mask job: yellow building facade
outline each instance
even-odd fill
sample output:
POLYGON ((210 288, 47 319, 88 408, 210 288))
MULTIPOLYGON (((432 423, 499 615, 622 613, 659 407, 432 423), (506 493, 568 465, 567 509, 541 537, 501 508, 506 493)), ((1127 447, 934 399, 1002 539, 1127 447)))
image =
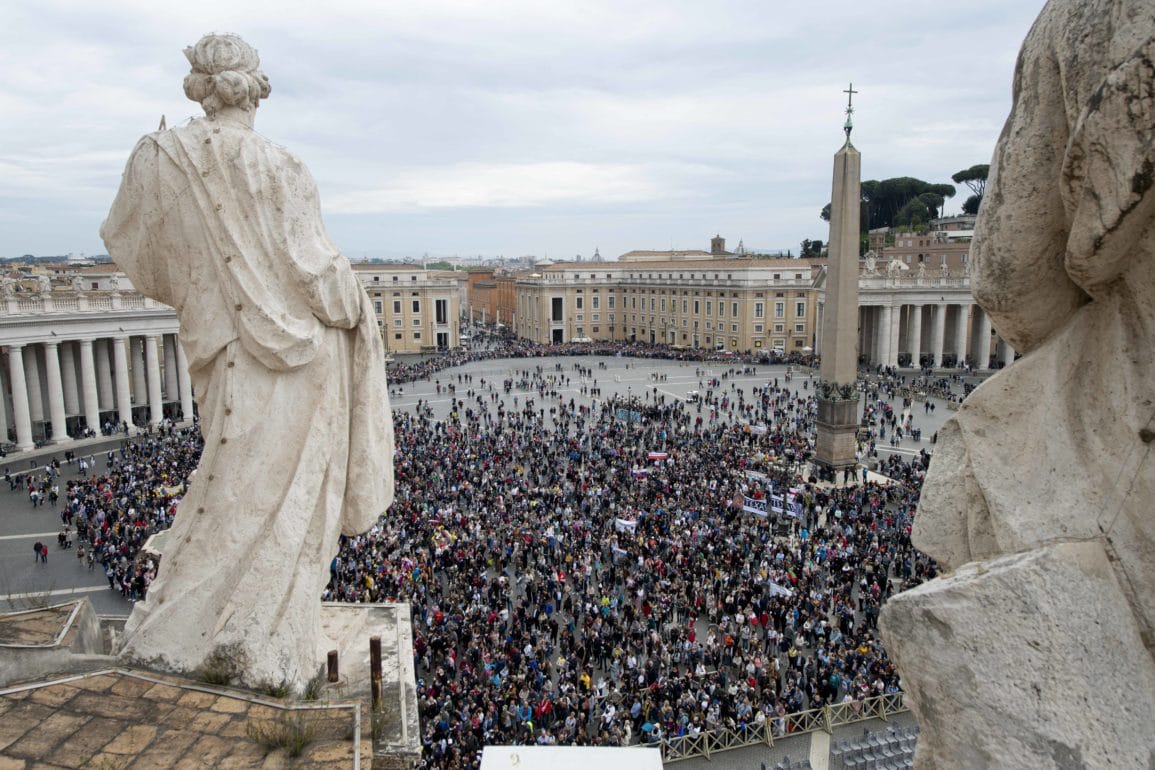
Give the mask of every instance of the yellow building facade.
POLYGON ((709 257, 691 260, 643 261, 608 263, 564 263, 551 265, 516 279, 516 333, 520 337, 544 344, 580 341, 634 341, 691 348, 745 352, 779 350, 784 353, 806 352, 814 346, 816 310, 814 282, 816 267, 804 259, 734 259, 709 257))
POLYGON ((398 354, 417 353, 460 347, 461 282, 465 280, 465 275, 446 271, 429 271, 413 265, 395 264, 357 263, 352 267, 372 300, 387 352, 398 354))

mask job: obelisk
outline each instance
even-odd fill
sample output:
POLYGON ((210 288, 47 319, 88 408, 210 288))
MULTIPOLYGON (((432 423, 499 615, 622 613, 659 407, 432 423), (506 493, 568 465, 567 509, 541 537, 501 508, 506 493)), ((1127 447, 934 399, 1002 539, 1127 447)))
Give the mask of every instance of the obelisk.
POLYGON ((834 157, 828 261, 822 335, 815 462, 833 471, 856 464, 856 432, 858 420, 857 361, 858 315, 858 289, 861 187, 860 178, 860 154, 851 143, 853 87, 851 83, 848 93, 847 119, 844 128, 847 140, 834 157))

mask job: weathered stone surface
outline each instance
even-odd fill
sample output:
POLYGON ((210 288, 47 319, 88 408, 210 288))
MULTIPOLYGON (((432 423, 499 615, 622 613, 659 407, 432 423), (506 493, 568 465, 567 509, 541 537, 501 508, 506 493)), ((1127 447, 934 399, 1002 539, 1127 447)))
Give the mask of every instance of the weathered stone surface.
MULTIPOLYGON (((913 692, 924 744, 964 751, 964 733, 981 746, 1015 752, 1004 756, 969 753, 978 764, 947 760, 947 749, 933 749, 945 766, 1081 767, 1106 765, 1146 767, 1154 761, 1155 710, 1149 699, 1155 640, 1155 454, 1150 450, 1155 424, 1155 38, 1155 16, 1146 0, 1051 0, 1028 35, 1016 69, 1014 105, 995 152, 970 258, 976 300, 990 313, 998 333, 1026 354, 974 392, 940 432, 912 535, 913 543, 957 575, 931 583, 889 604, 882 615, 889 650, 899 659, 905 687, 913 692), (1089 591, 1052 555, 1054 543, 1083 543, 1110 556, 1090 571, 1100 591, 1089 591), (1046 602, 1041 587, 1070 585, 1073 598, 1046 602), (957 678, 959 691, 985 694, 947 700, 939 685, 957 678), (1054 701, 1045 709, 1030 704, 1036 671, 1040 688, 1054 701), (999 590, 1038 593, 1035 608, 999 590), (1111 614, 1111 625, 1087 625, 1097 612, 1111 614), (1061 689, 1060 682, 1078 683, 1094 692, 1061 689), (1062 742, 1054 745, 1054 723, 1064 726, 1062 742), (1118 748, 1103 747, 1103 736, 1114 737, 1118 748)), ((936 766, 920 752, 920 767, 936 766)))
POLYGON ((1140 640, 1138 626, 1100 542, 1060 544, 965 567, 950 577, 933 581, 892 599, 882 624, 884 638, 902 673, 909 700, 922 725, 917 756, 919 767, 1024 768, 1146 767, 1155 749, 1155 733, 1150 730, 1155 713, 1155 669, 1140 640))
POLYGON ((286 684, 299 693, 320 669, 328 643, 321 632, 319 599, 340 534, 365 532, 387 508, 392 496, 392 432, 382 342, 371 302, 349 265, 325 233, 315 183, 298 158, 252 131, 255 109, 270 90, 256 51, 235 35, 209 35, 185 52, 193 69, 185 80, 186 95, 203 105, 207 117, 144 137, 131 155, 119 192, 101 232, 110 254, 142 293, 175 308, 197 398, 205 447, 195 479, 180 505, 154 584, 126 623, 123 656, 129 662, 176 672, 212 671, 214 679, 260 688, 286 684))

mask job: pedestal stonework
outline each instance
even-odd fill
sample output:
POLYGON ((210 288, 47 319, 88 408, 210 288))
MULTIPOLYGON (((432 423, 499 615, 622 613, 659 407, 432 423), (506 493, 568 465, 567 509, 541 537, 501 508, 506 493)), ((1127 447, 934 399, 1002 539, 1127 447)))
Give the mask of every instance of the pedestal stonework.
POLYGON ((1143 649, 1139 629, 1101 542, 1061 544, 962 568, 954 575, 896 596, 888 602, 882 628, 888 650, 902 673, 908 701, 923 725, 916 754, 916 766, 931 768, 1031 768, 1148 767, 1155 756, 1155 735, 1148 729, 1155 713, 1155 667, 1134 652, 1143 649), (974 668, 975 655, 984 662, 981 668, 974 668))
POLYGON ((845 400, 831 401, 820 397, 818 403, 815 461, 828 467, 839 469, 856 464, 857 441, 856 437, 859 401, 845 400))
POLYGON ((971 246, 972 290, 1000 335, 1025 355, 975 390, 941 429, 912 530, 912 544, 936 560, 943 576, 888 601, 879 628, 922 728, 916 765, 921 768, 1155 768, 1155 356, 1155 19, 1150 0, 1051 0, 1030 31, 1016 65, 1013 108, 998 142, 971 246))

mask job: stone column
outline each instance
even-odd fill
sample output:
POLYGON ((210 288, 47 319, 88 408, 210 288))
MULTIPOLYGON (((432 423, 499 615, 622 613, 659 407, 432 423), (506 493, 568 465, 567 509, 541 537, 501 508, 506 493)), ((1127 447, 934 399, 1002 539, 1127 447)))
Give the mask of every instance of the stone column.
POLYGON ((931 343, 932 367, 941 367, 945 340, 945 322, 948 305, 943 304, 937 304, 932 306, 932 328, 931 343))
POLYGON ((110 410, 114 408, 115 401, 110 361, 109 341, 104 338, 93 340, 93 346, 98 392, 98 405, 101 410, 110 410))
POLYGON ((192 422, 194 415, 193 389, 188 369, 188 360, 178 338, 175 343, 175 349, 179 379, 180 402, 184 420, 192 422))
POLYGON ((161 385, 161 376, 158 339, 158 335, 147 335, 144 341, 144 345, 146 360, 148 398, 150 410, 149 425, 157 426, 164 418, 161 385))
POLYGON ((909 347, 912 358, 912 366, 916 368, 920 367, 920 358, 922 342, 922 321, 923 305, 919 304, 914 304, 910 306, 910 312, 908 336, 909 347))
POLYGON ((60 347, 61 371, 62 377, 63 395, 66 415, 79 415, 80 411, 76 372, 76 364, 74 352, 74 342, 65 340, 60 347))
POLYGON ((899 348, 899 337, 900 331, 901 313, 892 307, 890 315, 890 323, 889 328, 883 330, 887 335, 887 347, 888 353, 885 364, 886 366, 897 367, 899 348))
POLYGON ((958 314, 956 318, 955 329, 955 350, 957 357, 957 361, 956 366, 961 368, 964 364, 967 356, 967 340, 969 324, 969 313, 970 305, 958 305, 958 314))
POLYGON ((976 370, 986 370, 990 369, 991 337, 992 328, 989 314, 976 305, 975 310, 978 317, 976 333, 977 337, 975 346, 976 370))
POLYGON ((173 401, 178 399, 178 371, 175 352, 176 342, 176 334, 163 335, 163 354, 164 366, 162 390, 166 401, 173 401))
POLYGON ((3 366, 0 364, 0 443, 6 443, 8 439, 8 432, 9 422, 8 417, 10 410, 8 407, 6 393, 8 392, 4 386, 4 377, 3 366))
POLYGON ((142 337, 132 335, 129 339, 129 362, 132 378, 131 395, 134 406, 146 403, 147 393, 146 366, 144 360, 142 337))
POLYGON ((131 428, 133 425, 131 395, 129 380, 128 355, 129 341, 127 337, 115 337, 112 341, 115 369, 116 398, 119 420, 131 428))
POLYGON ((52 438, 53 443, 62 443, 69 440, 67 429, 58 343, 54 342, 44 342, 47 384, 52 438))
POLYGON ((22 353, 24 360, 24 372, 26 377, 30 416, 33 422, 39 422, 44 420, 45 416, 41 383, 39 361, 35 345, 23 346, 22 353))
POLYGON ((878 362, 883 366, 894 366, 891 361, 892 357, 897 358, 897 352, 892 352, 891 347, 894 342, 891 333, 891 329, 894 325, 892 321, 895 314, 894 308, 888 305, 883 305, 879 314, 878 329, 879 333, 878 350, 878 362))
POLYGON ((1002 340, 1002 361, 1004 366, 1009 366, 1015 361, 1015 351, 1011 344, 1005 340, 1002 340))
POLYGON ((94 363, 93 344, 92 340, 83 339, 79 341, 83 404, 86 427, 99 435, 101 431, 99 402, 96 369, 94 363))
POLYGON ((13 412, 16 434, 16 445, 18 450, 25 451, 34 448, 29 402, 22 346, 14 345, 7 348, 9 360, 9 368, 13 406, 13 412))
POLYGON ((883 364, 882 354, 883 324, 883 308, 875 305, 872 309, 871 340, 871 351, 870 360, 872 364, 883 364))

